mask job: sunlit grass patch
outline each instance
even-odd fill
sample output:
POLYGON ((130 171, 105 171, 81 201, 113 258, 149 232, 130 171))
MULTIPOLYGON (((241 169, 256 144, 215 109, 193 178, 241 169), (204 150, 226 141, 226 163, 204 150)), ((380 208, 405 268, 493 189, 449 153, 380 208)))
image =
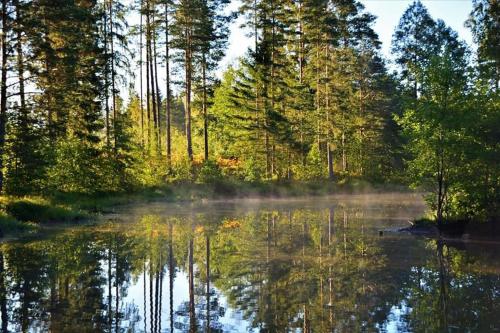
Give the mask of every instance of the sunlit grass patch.
POLYGON ((22 222, 46 223, 55 222, 68 222, 81 220, 88 217, 88 214, 80 210, 71 208, 63 205, 53 204, 48 200, 38 197, 2 197, 1 201, 1 206, 4 213, 16 220, 22 222))
POLYGON ((29 223, 24 223, 16 219, 2 211, 0 211, 0 232, 3 234, 12 234, 31 230, 35 228, 35 226, 29 223))

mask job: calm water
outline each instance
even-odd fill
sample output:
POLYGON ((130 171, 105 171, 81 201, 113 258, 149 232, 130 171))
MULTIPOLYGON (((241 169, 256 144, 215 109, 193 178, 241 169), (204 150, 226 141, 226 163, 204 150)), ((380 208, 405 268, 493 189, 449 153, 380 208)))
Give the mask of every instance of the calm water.
POLYGON ((422 214, 424 208, 418 196, 385 194, 373 196, 346 196, 287 201, 241 201, 176 205, 160 203, 125 207, 112 216, 107 216, 94 225, 49 230, 43 235, 0 244, 0 307, 3 332, 318 332, 500 332, 500 249, 491 244, 440 244, 428 239, 388 232, 380 236, 378 231, 407 225, 407 220, 422 214))

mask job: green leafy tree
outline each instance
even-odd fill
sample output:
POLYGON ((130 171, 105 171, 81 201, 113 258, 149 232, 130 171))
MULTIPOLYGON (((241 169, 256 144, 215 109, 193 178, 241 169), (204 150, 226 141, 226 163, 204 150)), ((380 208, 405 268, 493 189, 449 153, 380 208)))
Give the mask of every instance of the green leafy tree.
POLYGON ((425 185, 427 189, 432 191, 429 199, 431 206, 435 211, 438 224, 442 224, 444 218, 452 217, 451 198, 456 188, 458 180, 463 176, 460 171, 463 166, 463 151, 462 142, 463 130, 465 94, 467 90, 467 83, 464 69, 467 65, 465 58, 459 59, 454 58, 448 45, 443 45, 443 52, 434 56, 429 59, 430 64, 423 74, 422 95, 407 108, 400 122, 409 140, 408 146, 413 155, 409 165, 409 170, 415 177, 416 184, 425 185))

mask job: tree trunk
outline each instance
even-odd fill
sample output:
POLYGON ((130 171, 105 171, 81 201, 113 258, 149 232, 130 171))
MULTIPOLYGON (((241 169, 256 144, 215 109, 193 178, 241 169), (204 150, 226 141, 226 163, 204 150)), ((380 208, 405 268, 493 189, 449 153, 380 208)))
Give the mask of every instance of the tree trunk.
POLYGON ((174 322, 173 299, 173 295, 174 273, 174 265, 173 242, 173 227, 171 222, 169 225, 169 241, 168 245, 169 251, 168 269, 169 271, 169 300, 170 328, 170 332, 174 332, 174 322))
POLYGON ((437 248, 439 265, 440 267, 439 272, 440 294, 440 303, 442 310, 442 319, 441 326, 444 330, 448 328, 447 312, 447 274, 444 260, 443 251, 443 242, 440 238, 437 242, 437 248))
POLYGON ((189 240, 188 249, 188 273, 189 295, 189 307, 190 327, 189 332, 196 332, 196 320, 194 296, 194 261, 193 256, 194 246, 193 235, 191 235, 189 240))
POLYGON ((191 95, 192 65, 191 42, 191 31, 188 29, 186 29, 186 38, 185 61, 185 125, 187 145, 187 154, 189 161, 193 161, 192 139, 191 134, 191 95))
POLYGON ((16 9, 17 30, 17 39, 16 46, 17 58, 17 62, 19 81, 20 108, 21 118, 21 128, 25 131, 27 131, 28 123, 28 117, 26 105, 25 94, 24 68, 24 59, 22 47, 22 43, 21 20, 21 12, 19 6, 19 0, 14 0, 14 5, 16 9))
POLYGON ((437 177, 438 187, 437 208, 437 221, 439 229, 441 230, 443 217, 444 187, 443 167, 442 162, 442 157, 440 157, 439 168, 437 177))
POLYGON ((150 293, 149 297, 150 307, 150 326, 151 332, 154 332, 154 303, 153 298, 154 294, 153 283, 153 267, 152 256, 150 253, 149 266, 149 287, 150 293))
POLYGON ((204 54, 203 53, 202 68, 203 93, 202 100, 202 106, 204 121, 204 155, 205 161, 207 161, 209 157, 208 136, 208 125, 207 102, 207 91, 206 68, 206 55, 204 54))
POLYGON ((168 167, 170 170, 171 164, 171 102, 170 79, 170 70, 169 37, 169 31, 168 8, 168 2, 166 2, 165 7, 165 26, 166 54, 165 58, 166 66, 166 141, 167 159, 168 167))
POLYGON ((146 0, 146 12, 145 10, 146 18, 146 47, 145 45, 146 51, 146 98, 147 120, 147 138, 148 150, 152 149, 151 148, 151 94, 149 82, 151 73, 150 72, 150 68, 149 64, 150 60, 150 54, 149 50, 150 36, 149 31, 150 31, 149 8, 149 0, 146 0))
POLYGON ((206 311, 207 323, 206 332, 210 332, 210 239, 207 235, 206 240, 206 311))
POLYGON ((117 252, 115 255, 115 303, 115 333, 119 333, 119 314, 120 316, 119 309, 119 286, 117 277, 118 277, 117 271, 118 267, 117 256, 117 252))
POLYGON ((151 98, 151 102, 153 117, 153 135, 154 141, 157 145, 157 128, 158 124, 157 119, 157 107, 156 103, 155 80, 155 76, 153 60, 154 55, 153 54, 152 43, 153 35, 153 31, 151 19, 151 12, 150 1, 148 0, 147 12, 146 13, 147 17, 147 21, 148 31, 147 30, 148 38, 147 45, 149 57, 148 61, 149 67, 149 74, 150 72, 149 78, 150 82, 147 83, 150 85, 151 98))
POLYGON ((108 295, 108 324, 109 332, 111 332, 112 324, 112 278, 111 257, 111 247, 109 244, 108 253, 108 261, 107 265, 108 271, 107 269, 108 295))
POLYGON ((113 119, 114 124, 113 129, 114 149, 115 155, 117 150, 117 133, 116 129, 117 117, 116 103, 115 68, 115 64, 114 43, 113 20, 113 4, 112 0, 109 0, 109 10, 110 32, 110 44, 111 58, 110 56, 111 62, 111 73, 112 95, 113 119))
POLYGON ((110 119, 109 96, 109 70, 108 65, 109 61, 108 54, 108 21, 107 17, 108 13, 106 6, 106 1, 103 5, 104 7, 103 23, 104 45, 104 54, 105 58, 104 71, 104 85, 105 85, 104 89, 105 109, 105 121, 106 141, 106 145, 108 149, 111 147, 110 138, 110 119))
POLYGON ((329 48, 326 44, 325 51, 325 56, 326 61, 325 72, 325 81, 326 79, 325 88, 325 104, 326 114, 327 136, 327 142, 326 147, 327 153, 328 175, 330 181, 334 180, 333 156, 331 149, 331 140, 332 132, 331 134, 330 113, 330 105, 329 96, 330 98, 329 89, 329 48))
POLYGON ((143 263, 143 316, 144 328, 144 332, 147 332, 147 294, 146 275, 146 260, 147 259, 143 258, 144 262, 143 263))
POLYGON ((144 140, 144 119, 143 96, 143 1, 141 0, 140 5, 140 14, 139 37, 139 62, 140 90, 140 108, 141 130, 141 144, 143 148, 145 143, 144 140))
POLYGON ((159 272, 157 267, 155 270, 155 291, 154 306, 155 310, 154 321, 154 332, 158 332, 159 311, 159 272))
POLYGON ((2 33, 0 37, 1 50, 2 54, 1 66, 0 97, 0 194, 3 190, 4 173, 3 175, 4 159, 5 137, 7 115, 7 42, 6 40, 8 31, 7 12, 7 0, 2 0, 2 33))
POLYGON ((3 333, 7 333, 8 331, 8 324, 7 301, 7 295, 5 283, 5 273, 4 256, 2 251, 0 249, 0 308, 2 325, 1 326, 1 332, 3 333))
POLYGON ((318 149, 320 152, 321 148, 320 146, 321 140, 321 119, 320 96, 320 50, 319 31, 318 34, 318 39, 316 47, 317 48, 316 53, 316 94, 317 128, 317 141, 318 149))
MULTIPOLYGON (((302 90, 304 74, 304 63, 305 65, 304 56, 304 39, 303 34, 304 34, 303 30, 302 7, 302 1, 300 0, 298 6, 299 15, 298 20, 298 26, 299 30, 298 34, 299 38, 298 52, 299 54, 298 60, 299 64, 299 85, 302 90)), ((299 127, 300 125, 300 138, 301 152, 302 164, 305 168, 306 162, 306 155, 304 141, 304 116, 302 110, 301 111, 299 127)))
MULTIPOLYGON (((156 31, 155 26, 157 25, 153 25, 154 32, 153 37, 153 56, 154 60, 155 82, 156 99, 157 109, 157 134, 158 138, 157 140, 158 148, 158 152, 161 153, 161 120, 160 122, 161 99, 158 80, 157 54, 156 39, 156 31)), ((153 19, 153 24, 154 22, 154 17, 153 19)))

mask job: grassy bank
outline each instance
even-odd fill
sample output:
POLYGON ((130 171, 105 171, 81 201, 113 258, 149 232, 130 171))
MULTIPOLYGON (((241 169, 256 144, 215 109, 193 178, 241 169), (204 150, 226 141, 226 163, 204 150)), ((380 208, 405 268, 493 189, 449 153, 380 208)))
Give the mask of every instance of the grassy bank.
POLYGON ((362 181, 352 181, 348 183, 340 184, 328 182, 263 182, 255 183, 228 181, 222 181, 209 184, 200 184, 188 182, 175 183, 162 186, 139 188, 125 192, 101 193, 94 194, 66 193, 53 193, 42 196, 27 196, 23 197, 5 196, 0 197, 0 235, 34 232, 41 226, 57 223, 78 223, 102 213, 111 212, 115 206, 137 202, 144 202, 156 200, 163 200, 168 202, 193 201, 204 199, 242 198, 251 197, 279 197, 318 196, 339 193, 377 192, 390 191, 402 191, 407 190, 404 186, 372 185, 362 181))

